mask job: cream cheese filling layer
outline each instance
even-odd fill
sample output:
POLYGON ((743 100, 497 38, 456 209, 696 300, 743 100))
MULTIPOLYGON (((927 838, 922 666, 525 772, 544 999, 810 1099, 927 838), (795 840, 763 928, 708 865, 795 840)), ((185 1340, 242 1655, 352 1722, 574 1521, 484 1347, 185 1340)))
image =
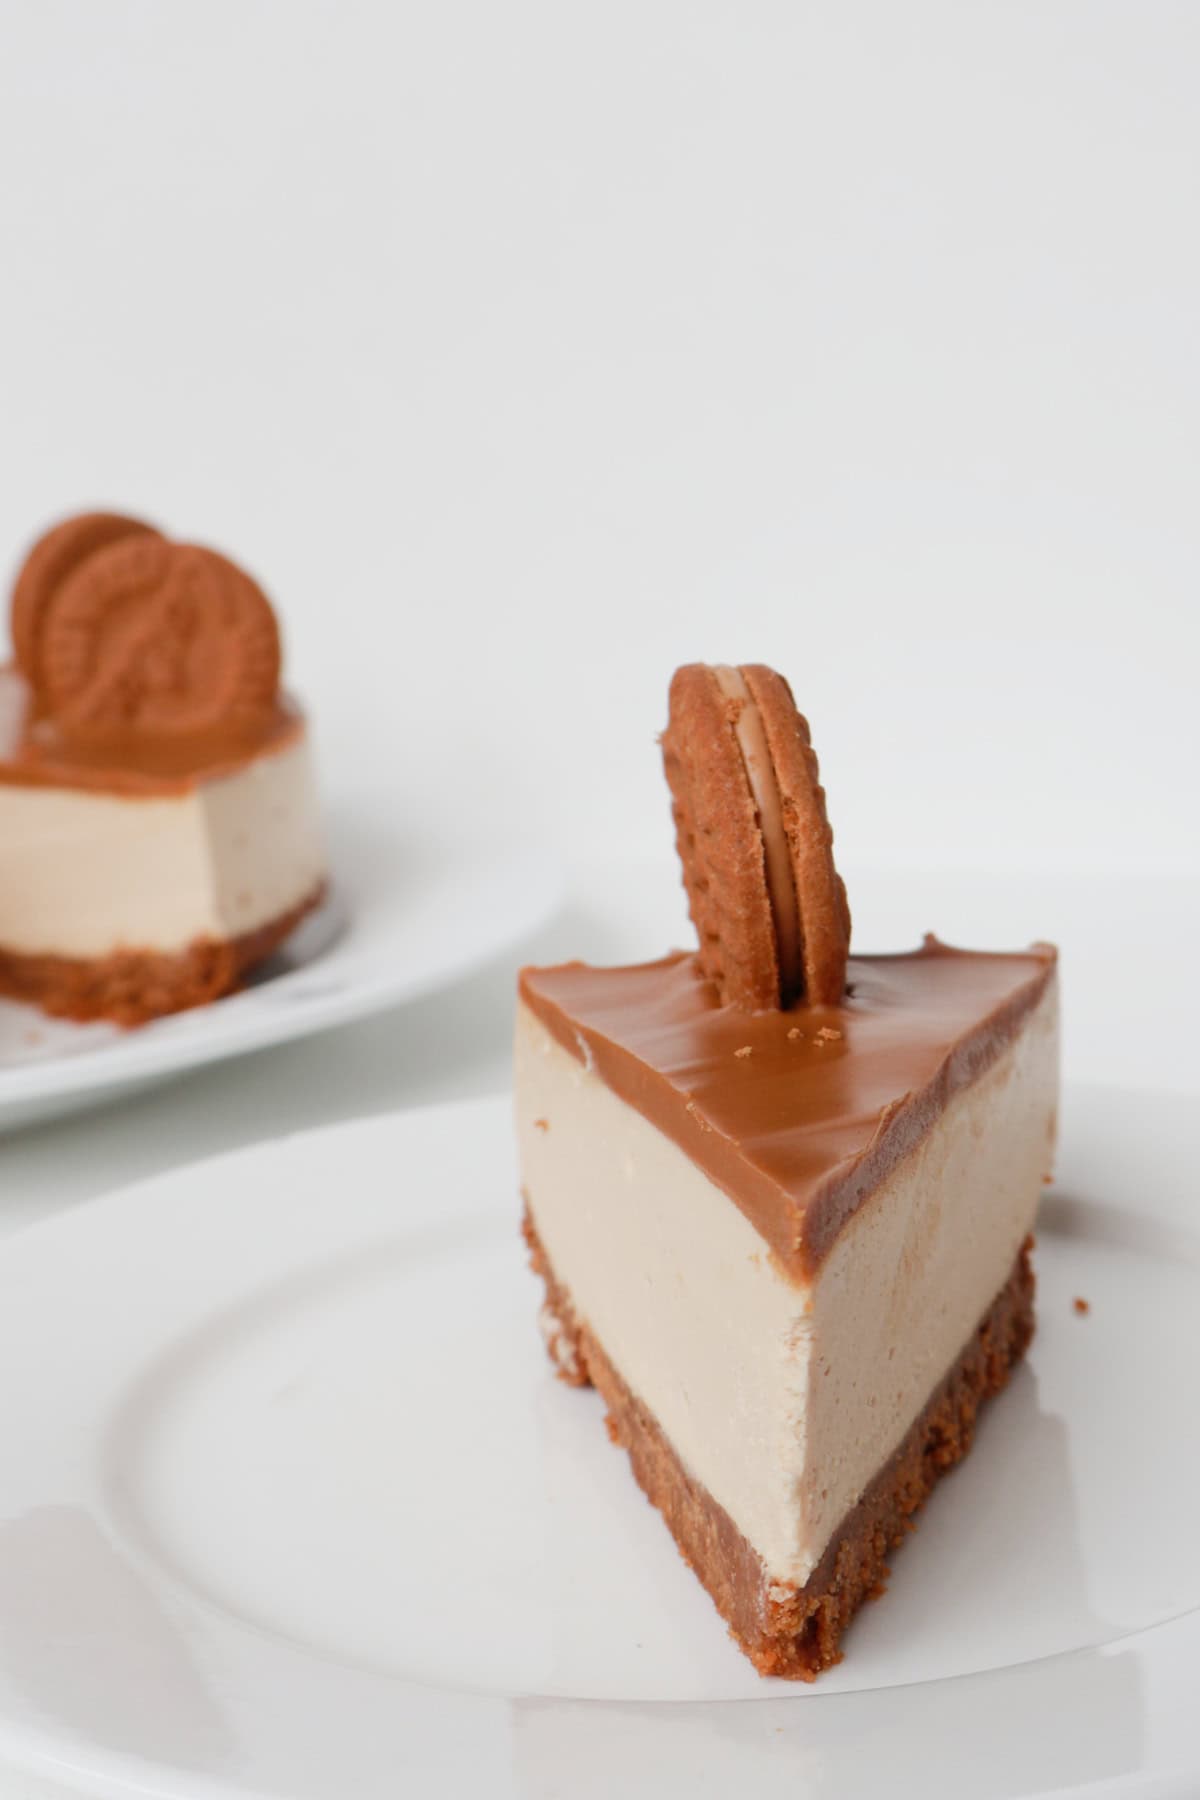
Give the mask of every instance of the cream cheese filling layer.
POLYGON ((1051 1167, 1057 1102, 1057 998, 1052 986, 1015 1040, 974 1084, 954 1097, 935 1127, 850 1220, 811 1282, 792 1282, 736 1205, 671 1142, 558 1043, 527 1008, 519 1008, 516 1039, 516 1109, 523 1182, 534 1223, 557 1276, 625 1382, 652 1412, 685 1467, 726 1511, 777 1581, 800 1585, 808 1578, 840 1523, 899 1444, 1007 1279, 1021 1244, 1033 1225, 1040 1189, 1051 1167))
POLYGON ((121 949, 167 953, 182 950, 197 939, 238 937, 283 915, 315 890, 324 877, 325 864, 315 783, 305 735, 284 747, 257 757, 243 768, 187 791, 158 797, 111 794, 77 789, 0 784, 0 949, 18 954, 97 958, 121 949))

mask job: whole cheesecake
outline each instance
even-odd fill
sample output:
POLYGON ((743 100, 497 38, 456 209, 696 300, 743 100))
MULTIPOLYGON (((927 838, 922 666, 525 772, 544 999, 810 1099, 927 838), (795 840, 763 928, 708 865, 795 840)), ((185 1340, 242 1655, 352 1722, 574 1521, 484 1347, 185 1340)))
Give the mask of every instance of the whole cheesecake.
POLYGON ((280 645, 274 613, 262 592, 238 566, 209 549, 172 542, 142 521, 90 513, 56 525, 29 553, 12 594, 14 664, 0 673, 0 991, 63 1016, 132 1025, 221 997, 278 948, 320 899, 328 879, 305 715, 280 688, 280 645))
POLYGON ((545 1287, 542 1330, 558 1374, 603 1392, 612 1433, 738 1642, 762 1673, 810 1679, 840 1657, 843 1632, 863 1601, 883 1588, 888 1559, 937 1479, 968 1452, 982 1402, 1002 1388, 1033 1335, 1032 1235, 1040 1189, 1051 1168, 1057 1115, 1058 1007, 1055 952, 1048 945, 1006 954, 953 950, 932 938, 912 954, 849 956, 849 918, 806 726, 779 676, 754 664, 738 670, 692 666, 676 675, 664 751, 699 950, 612 970, 575 963, 521 972, 514 1085, 528 1243, 545 1287))

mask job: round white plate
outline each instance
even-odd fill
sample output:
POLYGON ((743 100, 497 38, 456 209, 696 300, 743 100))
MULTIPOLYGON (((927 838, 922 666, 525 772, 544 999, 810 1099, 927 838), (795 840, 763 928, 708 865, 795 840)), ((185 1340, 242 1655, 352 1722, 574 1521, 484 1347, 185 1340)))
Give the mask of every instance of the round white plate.
POLYGON ((1195 1229, 1190 1100, 1086 1089, 1070 1097, 1061 1174, 1039 1228, 1040 1328, 1030 1363, 987 1415, 971 1458, 937 1493, 896 1564, 890 1593, 855 1624, 844 1663, 811 1688, 761 1681, 739 1654, 603 1431, 599 1399, 553 1381, 536 1331, 536 1286, 524 1267, 506 1103, 498 1101, 405 1114, 290 1138, 161 1177, 12 1239, 0 1266, 0 1755, 89 1794, 379 1800, 397 1795, 755 1797, 864 1796, 989 1800, 1044 1794, 1195 1795, 1200 1786, 1194 1679, 1200 1653, 1200 1445, 1193 1400, 1200 1363, 1200 1238, 1195 1229))
POLYGON ((544 853, 524 848, 468 846, 456 853, 413 845, 387 819, 358 820, 333 816, 330 854, 333 882, 330 899, 255 976, 244 992, 129 1032, 105 1024, 79 1025, 52 1019, 32 1008, 0 1000, 0 1131, 109 1099, 208 1063, 339 1025, 429 993, 469 973, 543 924, 561 901, 564 884, 560 867, 544 853))

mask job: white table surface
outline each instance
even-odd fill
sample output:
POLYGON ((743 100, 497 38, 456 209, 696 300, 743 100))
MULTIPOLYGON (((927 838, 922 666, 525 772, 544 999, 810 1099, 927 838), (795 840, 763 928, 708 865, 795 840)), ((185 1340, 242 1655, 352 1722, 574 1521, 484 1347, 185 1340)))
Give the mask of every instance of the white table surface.
MULTIPOLYGON (((105 1108, 9 1135, 1 1144, 0 1238, 132 1181, 227 1148, 317 1124, 435 1101, 500 1091, 506 1086, 514 968, 522 960, 557 960, 578 954, 604 961, 654 955, 687 937, 673 864, 659 856, 575 866, 567 907, 555 922, 519 951, 439 997, 302 1043, 245 1057, 105 1108)), ((933 925, 948 941, 1007 947, 1048 936, 1062 945, 1065 1005, 1064 1070, 1069 1081, 1200 1090, 1200 1043, 1193 1023, 1200 1003, 1200 962, 1193 925, 1200 912, 1200 869, 1145 876, 968 872, 857 871, 847 867, 859 946, 901 947, 933 925)), ((0 1800, 39 1800, 58 1790, 0 1770, 0 1800)))

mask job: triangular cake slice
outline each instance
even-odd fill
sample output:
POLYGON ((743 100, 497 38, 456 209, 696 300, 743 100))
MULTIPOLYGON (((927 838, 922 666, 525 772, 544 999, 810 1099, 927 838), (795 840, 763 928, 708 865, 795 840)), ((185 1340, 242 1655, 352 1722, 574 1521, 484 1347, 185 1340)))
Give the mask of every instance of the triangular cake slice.
POLYGON ((748 1011, 725 1003, 695 954, 617 970, 573 964, 522 973, 517 1027, 516 1104, 529 1246, 546 1286, 546 1342, 564 1379, 598 1386, 636 1475, 743 1648, 763 1673, 809 1678, 838 1658, 841 1635, 860 1603, 881 1588, 887 1558, 938 1478, 968 1451, 981 1402, 1002 1387, 1033 1334, 1031 1236, 1040 1189, 1050 1170, 1057 1109, 1057 981, 1053 949, 993 955, 952 950, 931 939, 915 954, 850 958, 842 1004, 748 1011))

